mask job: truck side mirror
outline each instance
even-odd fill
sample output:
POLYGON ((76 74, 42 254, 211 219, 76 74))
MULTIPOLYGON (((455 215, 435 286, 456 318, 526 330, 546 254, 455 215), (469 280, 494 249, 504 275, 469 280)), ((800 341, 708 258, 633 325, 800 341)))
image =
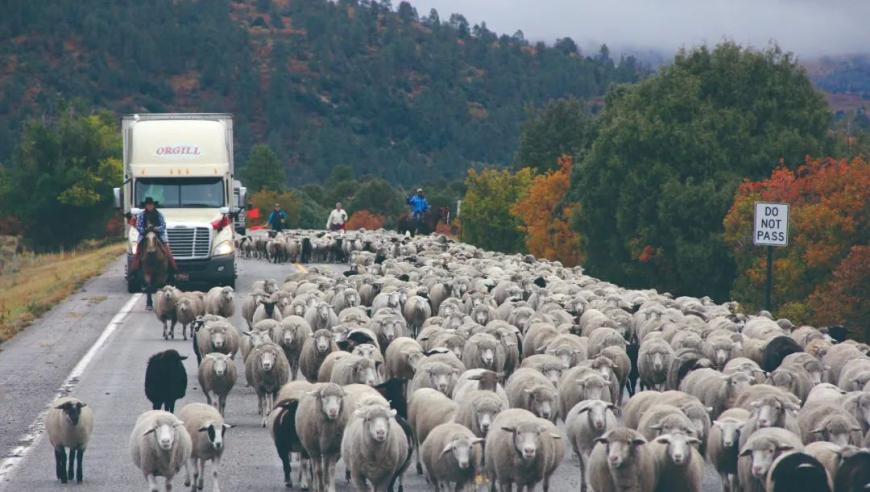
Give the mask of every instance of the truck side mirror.
POLYGON ((113 188, 114 206, 117 209, 121 209, 123 205, 123 198, 122 189, 118 187, 113 188))

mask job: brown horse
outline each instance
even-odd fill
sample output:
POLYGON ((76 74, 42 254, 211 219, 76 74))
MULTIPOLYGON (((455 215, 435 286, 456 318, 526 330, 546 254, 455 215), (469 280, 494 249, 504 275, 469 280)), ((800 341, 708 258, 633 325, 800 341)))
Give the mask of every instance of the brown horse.
POLYGON ((449 223, 449 208, 442 207, 436 210, 430 209, 424 213, 420 219, 419 224, 415 221, 413 216, 407 212, 401 215, 398 221, 398 231, 403 234, 409 231, 413 237, 415 234, 430 234, 436 231, 438 223, 449 223))
POLYGON ((141 267, 146 295, 146 309, 153 310, 152 294, 165 285, 168 279, 169 269, 169 260, 160 244, 158 234, 152 230, 146 233, 140 247, 144 248, 142 258, 141 267))

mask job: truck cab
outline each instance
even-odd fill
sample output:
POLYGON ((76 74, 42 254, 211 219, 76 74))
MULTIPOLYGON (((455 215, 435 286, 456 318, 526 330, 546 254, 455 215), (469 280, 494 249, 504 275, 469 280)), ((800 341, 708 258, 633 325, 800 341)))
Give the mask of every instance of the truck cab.
POLYGON ((124 181, 122 187, 115 189, 116 204, 128 219, 125 228, 128 257, 125 273, 129 292, 138 292, 141 287, 141 272, 130 273, 131 260, 136 253, 140 238, 135 226, 135 217, 141 213, 145 197, 151 197, 166 220, 169 246, 179 268, 175 280, 220 285, 234 285, 237 274, 234 244, 234 218, 239 214, 233 172, 233 129, 231 116, 226 114, 145 114, 125 116, 122 120, 123 141, 124 181))

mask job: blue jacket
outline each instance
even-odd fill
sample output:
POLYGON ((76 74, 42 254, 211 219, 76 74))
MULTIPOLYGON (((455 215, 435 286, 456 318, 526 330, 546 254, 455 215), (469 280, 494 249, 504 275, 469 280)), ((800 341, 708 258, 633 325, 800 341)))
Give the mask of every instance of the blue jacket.
POLYGON ((425 197, 415 194, 407 198, 406 203, 410 205, 414 214, 421 214, 425 212, 429 209, 429 204, 425 197))
POLYGON ((282 210, 277 211, 273 210, 270 214, 267 221, 270 226, 274 229, 279 230, 284 229, 285 225, 282 220, 286 221, 287 217, 287 213, 282 210))
MULTIPOLYGON (((166 224, 165 219, 159 211, 155 210, 157 219, 157 223, 155 227, 157 231, 159 238, 163 243, 168 244, 168 238, 166 230, 166 224)), ((143 211, 137 217, 136 228, 139 234, 140 238, 144 238, 147 226, 145 217, 147 212, 143 211)))

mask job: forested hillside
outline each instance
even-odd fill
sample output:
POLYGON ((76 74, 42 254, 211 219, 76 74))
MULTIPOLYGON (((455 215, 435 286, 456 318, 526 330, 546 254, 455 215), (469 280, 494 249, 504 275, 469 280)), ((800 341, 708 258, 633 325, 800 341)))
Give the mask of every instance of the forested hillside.
POLYGON ((327 0, 148 0, 47 0, 5 3, 0 21, 0 163, 8 163, 27 119, 51 120, 72 103, 84 110, 107 107, 117 115, 130 112, 231 112, 236 115, 237 157, 241 164, 254 143, 267 143, 287 166, 290 185, 326 178, 335 165, 351 165, 358 176, 369 174, 404 183, 463 177, 470 163, 511 164, 527 109, 560 97, 590 98, 603 96, 611 83, 637 81, 640 71, 633 59, 611 61, 606 48, 589 56, 580 53, 572 40, 566 38, 549 47, 525 41, 521 32, 500 36, 481 25, 470 26, 461 15, 440 16, 434 11, 421 16, 406 2, 393 8, 389 1, 327 0))

